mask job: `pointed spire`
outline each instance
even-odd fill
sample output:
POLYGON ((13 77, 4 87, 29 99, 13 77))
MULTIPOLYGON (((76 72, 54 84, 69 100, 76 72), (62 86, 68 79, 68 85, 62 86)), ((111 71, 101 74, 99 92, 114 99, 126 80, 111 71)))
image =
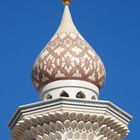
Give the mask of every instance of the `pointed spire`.
POLYGON ((70 12, 69 7, 67 4, 64 9, 64 10, 62 18, 61 23, 58 29, 57 33, 67 32, 65 33, 69 34, 71 32, 75 33, 79 33, 78 32, 73 22, 72 17, 70 12))

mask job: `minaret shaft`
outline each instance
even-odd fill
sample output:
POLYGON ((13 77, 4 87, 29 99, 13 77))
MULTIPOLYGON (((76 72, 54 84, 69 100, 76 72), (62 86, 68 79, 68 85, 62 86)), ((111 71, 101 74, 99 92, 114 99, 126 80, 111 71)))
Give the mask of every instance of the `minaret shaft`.
POLYGON ((104 65, 102 61, 98 55, 77 30, 72 19, 68 5, 70 4, 71 0, 62 0, 65 6, 63 16, 61 22, 57 31, 48 43, 41 52, 37 58, 33 66, 32 73, 32 80, 35 87, 39 93, 42 101, 24 106, 20 106, 10 122, 9 126, 12 132, 12 136, 13 140, 121 140, 129 134, 128 124, 132 117, 128 114, 110 102, 106 101, 98 100, 100 90, 104 84, 106 77, 106 73, 104 65))

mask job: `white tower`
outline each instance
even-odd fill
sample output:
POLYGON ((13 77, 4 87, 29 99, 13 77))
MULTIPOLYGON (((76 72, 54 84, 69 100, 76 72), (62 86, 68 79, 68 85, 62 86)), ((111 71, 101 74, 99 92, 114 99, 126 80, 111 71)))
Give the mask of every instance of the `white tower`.
POLYGON ((104 83, 106 76, 105 69, 103 64, 101 60, 97 54, 81 35, 76 28, 72 20, 68 5, 70 4, 70 0, 63 0, 64 6, 65 4, 64 12, 61 23, 56 33, 42 51, 36 60, 33 66, 32 75, 32 80, 36 89, 37 89, 40 94, 42 101, 24 106, 20 106, 14 115, 10 122, 9 127, 11 128, 13 140, 122 140, 129 133, 128 124, 132 117, 128 114, 110 102, 106 101, 98 100, 100 90, 104 83))

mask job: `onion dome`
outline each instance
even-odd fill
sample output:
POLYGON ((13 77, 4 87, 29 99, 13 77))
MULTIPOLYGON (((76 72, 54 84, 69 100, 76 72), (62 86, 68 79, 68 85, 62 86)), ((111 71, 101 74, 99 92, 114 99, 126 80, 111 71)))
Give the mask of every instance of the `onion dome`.
POLYGON ((98 92, 99 88, 100 90, 103 85, 105 80, 105 69, 103 64, 100 58, 97 54, 87 42, 81 35, 76 28, 73 22, 68 6, 70 1, 68 0, 64 0, 65 7, 64 10, 63 16, 59 27, 57 31, 52 38, 39 55, 35 62, 33 66, 32 73, 32 80, 35 87, 40 93, 44 95, 47 92, 51 90, 50 87, 54 86, 53 89, 60 88, 63 84, 63 87, 68 86, 71 84, 74 86, 80 86, 85 85, 84 89, 85 88, 94 87, 94 91, 98 92), (73 81, 77 81, 76 83, 73 81), (80 83, 83 82, 85 83, 80 83))

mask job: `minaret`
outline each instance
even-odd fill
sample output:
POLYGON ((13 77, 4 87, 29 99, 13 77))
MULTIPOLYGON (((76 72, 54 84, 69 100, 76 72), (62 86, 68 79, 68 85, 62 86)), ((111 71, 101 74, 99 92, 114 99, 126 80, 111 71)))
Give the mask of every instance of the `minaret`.
POLYGON ((69 9, 69 5, 72 0, 63 0, 64 6, 65 6, 64 11, 60 25, 57 31, 47 45, 46 45, 37 58, 33 66, 32 73, 32 80, 35 87, 39 93, 40 97, 42 101, 22 106, 19 107, 9 124, 11 131, 13 140, 123 140, 127 136, 129 132, 128 125, 132 117, 112 103, 108 101, 98 100, 100 90, 105 82, 106 76, 105 68, 103 63, 98 55, 77 30, 73 22, 69 9))

